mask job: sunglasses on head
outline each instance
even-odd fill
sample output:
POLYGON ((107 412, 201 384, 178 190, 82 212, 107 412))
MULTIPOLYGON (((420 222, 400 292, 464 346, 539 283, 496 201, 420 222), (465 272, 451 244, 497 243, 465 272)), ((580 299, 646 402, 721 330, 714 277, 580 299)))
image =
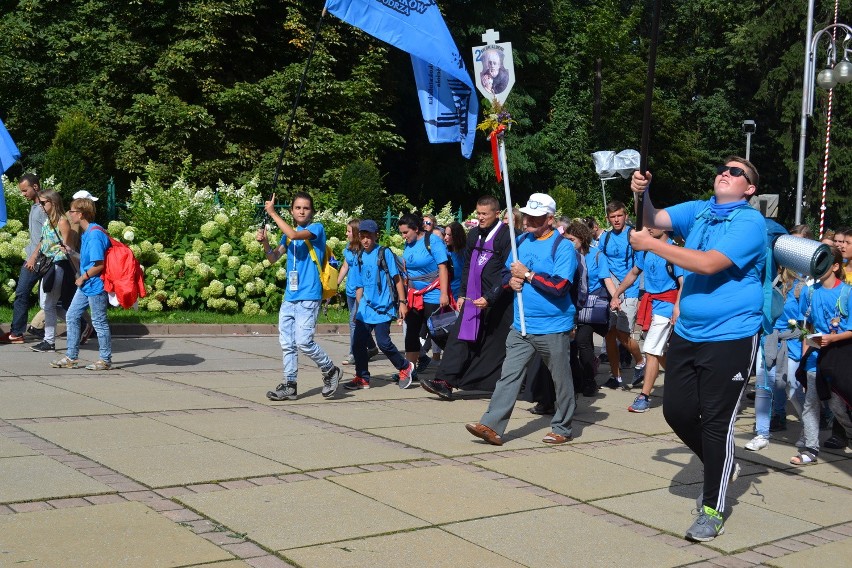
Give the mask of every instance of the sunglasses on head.
POLYGON ((48 203, 49 203, 49 201, 39 200, 40 204, 44 205, 48 203))
POLYGON ((734 177, 745 177, 749 184, 753 183, 752 182, 744 169, 737 166, 733 166, 721 165, 716 167, 716 171, 717 175, 720 175, 727 171, 734 177))

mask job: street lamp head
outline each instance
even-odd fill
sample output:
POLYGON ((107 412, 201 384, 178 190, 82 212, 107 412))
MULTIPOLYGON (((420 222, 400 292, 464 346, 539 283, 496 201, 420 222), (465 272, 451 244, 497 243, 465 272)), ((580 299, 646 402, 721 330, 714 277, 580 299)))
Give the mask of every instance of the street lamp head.
POLYGON ((817 76, 816 82, 819 87, 827 90, 833 88, 837 84, 838 80, 835 74, 833 69, 828 68, 821 70, 817 76))
POLYGON ((742 124, 742 129, 745 134, 754 134, 756 131, 756 124, 754 120, 745 120, 742 124))
POLYGON ((852 62, 845 58, 834 67, 834 75, 837 79, 837 83, 844 84, 849 83, 852 79, 852 62))

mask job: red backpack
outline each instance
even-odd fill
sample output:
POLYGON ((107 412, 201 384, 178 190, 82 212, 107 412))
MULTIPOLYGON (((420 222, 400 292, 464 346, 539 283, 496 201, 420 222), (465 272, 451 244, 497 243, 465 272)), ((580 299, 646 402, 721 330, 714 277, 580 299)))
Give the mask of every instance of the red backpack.
POLYGON ((105 292, 115 294, 120 306, 126 309, 131 308, 136 302, 138 298, 146 296, 143 272, 140 264, 129 247, 113 238, 101 226, 91 227, 102 232, 109 238, 111 245, 105 252, 104 269, 100 275, 104 283, 105 292))

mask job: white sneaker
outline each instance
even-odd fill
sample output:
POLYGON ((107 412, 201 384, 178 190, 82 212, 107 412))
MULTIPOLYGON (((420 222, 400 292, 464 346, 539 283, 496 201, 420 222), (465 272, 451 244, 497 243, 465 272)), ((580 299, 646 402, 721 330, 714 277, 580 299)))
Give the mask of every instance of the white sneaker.
POLYGON ((745 449, 752 451, 758 451, 763 449, 769 445, 769 437, 761 435, 756 435, 752 440, 745 445, 745 449))

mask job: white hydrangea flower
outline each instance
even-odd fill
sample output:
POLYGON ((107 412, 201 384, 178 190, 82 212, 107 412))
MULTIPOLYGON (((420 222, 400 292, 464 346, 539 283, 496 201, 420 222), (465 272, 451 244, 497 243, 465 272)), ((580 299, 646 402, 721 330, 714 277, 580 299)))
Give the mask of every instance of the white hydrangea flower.
POLYGON ((243 282, 248 282, 253 278, 252 267, 244 264, 239 267, 238 272, 238 279, 243 282))
POLYGON ((124 231, 123 237, 124 241, 129 242, 133 242, 135 235, 133 231, 124 231))
POLYGON ((214 215, 214 221, 219 225, 223 227, 227 226, 230 220, 227 214, 221 212, 214 215))
POLYGON ((227 267, 230 269, 236 269, 240 266, 241 262, 241 261, 240 257, 231 255, 227 259, 227 267))
POLYGON ((194 239, 192 245, 192 249, 194 252, 199 253, 204 252, 206 248, 205 242, 199 239, 194 239))
POLYGON ((233 285, 227 285, 225 289, 225 295, 228 297, 235 297, 237 294, 237 290, 235 286, 233 285))
POLYGON ((228 256, 232 254, 233 252, 233 245, 230 245, 232 244, 226 242, 219 246, 219 254, 221 255, 228 256))
POLYGON ((184 262, 186 266, 193 269, 197 268, 201 261, 201 255, 197 252, 187 252, 184 257, 184 262))
POLYGON ((210 221, 205 223, 200 227, 200 231, 201 235, 207 239, 211 239, 216 237, 220 231, 219 225, 214 221, 210 221))
POLYGON ((220 297, 224 294, 225 290, 225 285, 220 281, 215 279, 210 282, 209 287, 210 291, 210 295, 214 297, 220 297))

